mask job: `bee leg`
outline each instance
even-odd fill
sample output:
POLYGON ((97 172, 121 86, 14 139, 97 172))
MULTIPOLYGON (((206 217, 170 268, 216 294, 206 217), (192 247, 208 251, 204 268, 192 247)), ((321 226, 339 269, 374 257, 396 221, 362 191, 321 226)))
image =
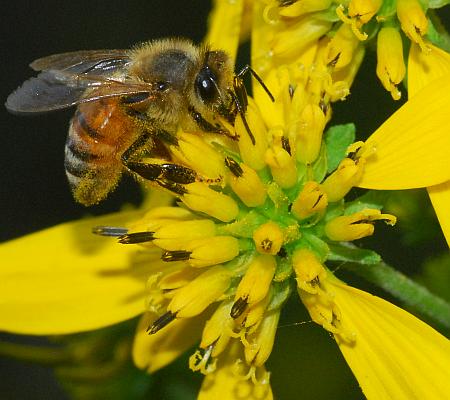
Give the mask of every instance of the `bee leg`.
POLYGON ((215 133, 224 135, 231 138, 231 139, 236 140, 236 136, 232 135, 228 130, 220 126, 217 126, 213 125, 203 118, 203 116, 193 107, 189 107, 189 112, 192 118, 200 129, 205 132, 215 133))

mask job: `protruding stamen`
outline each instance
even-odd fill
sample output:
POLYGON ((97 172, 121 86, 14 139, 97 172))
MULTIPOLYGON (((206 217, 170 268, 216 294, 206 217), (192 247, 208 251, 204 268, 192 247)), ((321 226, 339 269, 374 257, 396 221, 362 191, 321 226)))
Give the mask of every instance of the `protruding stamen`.
POLYGON ((176 319, 176 313, 174 313, 170 311, 168 311, 156 320, 154 321, 152 325, 148 327, 147 332, 147 333, 151 334, 155 334, 156 333, 167 325, 171 322, 176 319))
POLYGON ((178 250, 174 251, 165 251, 162 255, 161 257, 162 261, 168 262, 179 261, 186 261, 190 259, 190 256, 192 252, 183 250, 178 250))
POLYGON ((240 177, 243 175, 243 171, 239 164, 233 159, 229 157, 225 157, 225 164, 231 172, 235 177, 240 177))
POLYGON ((121 235, 118 240, 119 243, 124 244, 134 244, 148 242, 153 240, 154 238, 154 232, 150 232, 147 231, 143 232, 138 232, 121 235))
POLYGON ((235 319, 242 315, 243 311, 244 312, 248 305, 248 296, 246 297, 242 297, 237 299, 234 303, 232 307, 230 312, 230 316, 234 319, 235 319))
POLYGON ((92 228, 92 233, 97 235, 111 237, 120 237, 128 233, 128 229, 123 227, 103 226, 97 226, 92 228))

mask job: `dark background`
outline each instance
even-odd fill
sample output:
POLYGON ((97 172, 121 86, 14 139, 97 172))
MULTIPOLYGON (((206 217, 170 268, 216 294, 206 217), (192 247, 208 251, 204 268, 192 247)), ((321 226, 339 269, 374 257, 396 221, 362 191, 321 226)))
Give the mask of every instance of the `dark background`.
MULTIPOLYGON (((2 7, 0 29, 2 55, 1 67, 0 103, 4 103, 8 94, 34 73, 27 65, 36 58, 56 53, 86 49, 113 48, 127 48, 139 42, 160 37, 179 36, 188 37, 199 43, 204 36, 210 4, 207 0, 189 2, 180 0, 162 1, 141 0, 117 1, 63 1, 47 0, 42 2, 18 0, 2 7)), ((88 209, 75 203, 71 195, 64 172, 64 146, 68 124, 74 110, 69 110, 32 117, 19 117, 9 114, 0 106, 1 132, 0 163, 0 241, 11 239, 44 228, 85 216, 118 210, 124 202, 139 203, 140 195, 137 185, 130 179, 126 179, 114 193, 102 204, 88 209)), ((369 134, 402 103, 393 103, 389 94, 381 87, 375 75, 375 56, 369 52, 348 101, 335 105, 332 123, 356 122, 359 137, 369 134)), ((61 399, 65 398, 58 384, 52 380, 52 371, 0 358, 0 399, 61 399)), ((437 253, 445 250, 443 238, 438 229, 434 238, 422 247, 399 251, 394 229, 381 227, 372 243, 382 249, 387 260, 404 271, 417 269, 425 253, 437 253)), ((315 332, 300 344, 294 330, 301 329, 306 332, 314 327, 292 327, 279 330, 279 341, 290 343, 296 351, 285 353, 275 351, 271 359, 273 365, 286 363, 284 371, 288 370, 293 358, 298 358, 298 351, 308 352, 309 347, 316 344, 315 332)), ((322 330, 318 329, 321 344, 326 345, 315 350, 323 353, 304 355, 313 361, 308 367, 316 368, 317 379, 307 381, 313 394, 323 380, 328 380, 336 371, 333 363, 321 369, 319 360, 328 350, 340 357, 333 343, 322 330)), ((336 368, 343 369, 347 384, 355 390, 355 384, 345 364, 341 363, 336 368)), ((290 383, 294 390, 305 371, 295 370, 290 383)), ((273 379, 282 387, 289 377, 272 374, 273 379)), ((356 397, 348 397, 348 388, 342 386, 343 398, 357 398, 361 395, 356 391, 356 397)), ((308 318, 291 314, 291 321, 295 323, 308 318)), ((443 20, 449 22, 448 13, 443 20)), ((1 260, 2 265, 9 260, 1 260)))

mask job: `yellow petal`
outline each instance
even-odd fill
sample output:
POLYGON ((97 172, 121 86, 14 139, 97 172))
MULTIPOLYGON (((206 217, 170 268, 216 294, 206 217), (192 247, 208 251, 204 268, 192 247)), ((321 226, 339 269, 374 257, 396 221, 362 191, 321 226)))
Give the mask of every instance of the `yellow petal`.
POLYGON ((417 188, 435 185, 450 179, 450 166, 449 162, 450 136, 448 132, 448 127, 450 103, 450 74, 431 83, 409 100, 373 134, 367 139, 367 144, 376 148, 375 154, 368 158, 365 167, 365 171, 358 186, 363 188, 388 190, 417 188))
POLYGON ((135 365, 139 368, 144 369, 148 372, 152 373, 170 363, 194 345, 195 343, 200 341, 203 326, 208 316, 204 314, 198 317, 186 319, 177 319, 173 321, 165 327, 154 334, 150 335, 146 332, 147 328, 159 317, 154 313, 148 312, 142 316, 136 331, 132 354, 135 365))
POLYGON ((236 340, 229 344, 226 352, 224 352, 218 360, 217 369, 205 376, 200 392, 198 396, 198 400, 209 400, 213 399, 230 400, 273 400, 273 395, 269 384, 263 385, 254 385, 250 379, 244 379, 236 374, 235 362, 239 359, 243 360, 243 354, 240 342, 236 340))
POLYGON ((205 43, 212 46, 213 49, 220 49, 226 51, 234 60, 236 57, 239 40, 241 17, 243 9, 243 0, 236 0, 232 1, 228 0, 216 0, 214 3, 214 7, 209 17, 209 25, 207 35, 205 39, 205 43))
POLYGON ((408 91, 409 97, 415 96, 421 89, 434 80, 443 76, 450 74, 450 54, 441 49, 430 44, 426 45, 430 48, 429 52, 422 51, 419 46, 413 43, 410 49, 408 61, 408 91))
POLYGON ((445 182, 445 183, 427 188, 430 198, 439 221, 440 225, 448 244, 450 245, 450 185, 450 181, 445 182))
POLYGON ((345 342, 336 336, 339 347, 368 399, 393 399, 397 400, 424 399, 447 399, 450 392, 450 342, 436 331, 409 313, 382 299, 344 284, 337 283, 333 285, 335 295, 334 300, 341 313, 341 322, 346 329, 356 334, 354 343, 345 342))
MULTIPOLYGON (((139 259, 135 246, 119 245, 115 239, 97 236, 90 233, 93 226, 104 225, 121 226, 139 217, 140 213, 135 211, 108 215, 60 225, 0 245, 0 256, 2 263, 0 270, 0 330, 26 334, 65 334, 95 329, 116 323, 134 317, 143 311, 145 281, 148 276, 148 259, 139 259)), ((159 260, 159 254, 151 253, 149 259, 159 260)))

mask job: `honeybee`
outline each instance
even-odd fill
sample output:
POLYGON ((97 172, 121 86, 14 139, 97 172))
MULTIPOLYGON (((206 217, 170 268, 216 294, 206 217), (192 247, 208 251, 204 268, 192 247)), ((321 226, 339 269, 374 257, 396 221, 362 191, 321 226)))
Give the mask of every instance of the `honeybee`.
POLYGON ((116 186, 124 169, 140 175, 174 191, 178 183, 187 183, 186 179, 195 180, 195 174, 183 167, 171 164, 167 149, 168 144, 176 145, 176 132, 179 127, 188 132, 202 131, 224 135, 237 139, 225 126, 227 122, 233 124, 237 114, 241 115, 247 131, 254 143, 254 139, 245 117, 247 94, 241 77, 247 72, 251 72, 272 98, 270 93, 255 72, 248 66, 235 75, 231 58, 223 50, 212 50, 205 46, 197 46, 185 39, 163 39, 145 43, 130 50, 103 50, 81 51, 58 54, 38 59, 30 64, 31 68, 41 73, 27 81, 9 96, 5 105, 8 110, 16 114, 48 112, 77 105, 77 109, 71 121, 65 147, 65 171, 75 199, 85 206, 96 204, 105 198, 116 186), (168 159, 169 163, 147 165, 138 160, 146 150, 155 153, 160 157, 168 159), (180 171, 181 167, 180 182, 172 171, 180 171), (171 182, 166 179, 168 173, 172 178, 171 182))

